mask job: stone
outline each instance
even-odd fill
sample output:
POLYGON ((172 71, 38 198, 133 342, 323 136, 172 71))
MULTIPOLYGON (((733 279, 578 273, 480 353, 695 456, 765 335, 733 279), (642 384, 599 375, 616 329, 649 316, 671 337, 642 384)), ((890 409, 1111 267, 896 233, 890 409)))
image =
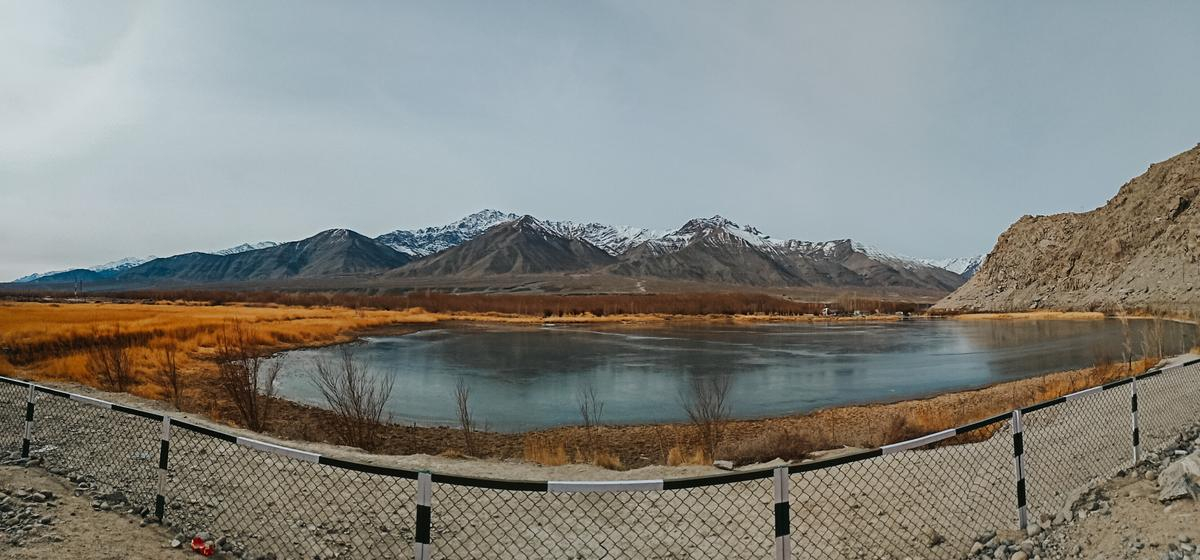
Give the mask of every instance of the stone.
POLYGON ((944 542, 945 538, 932 528, 926 527, 922 534, 924 543, 927 547, 932 548, 944 542))
POLYGON ((1167 502, 1185 497, 1190 497, 1194 500, 1200 498, 1200 452, 1195 452, 1173 463, 1163 470, 1158 477, 1158 485, 1160 489, 1158 498, 1162 502, 1167 502))
POLYGON ((1029 556, 1026 552, 1022 550, 1018 550, 1017 552, 1013 553, 1009 560, 1028 560, 1029 556))
POLYGON ((1035 537, 1042 533, 1042 527, 1038 524, 1034 523, 1030 523, 1026 529, 1026 533, 1030 538, 1035 537))
POLYGON ((713 462, 713 466, 718 469, 729 471, 734 470, 734 465, 732 461, 724 460, 717 460, 713 462))

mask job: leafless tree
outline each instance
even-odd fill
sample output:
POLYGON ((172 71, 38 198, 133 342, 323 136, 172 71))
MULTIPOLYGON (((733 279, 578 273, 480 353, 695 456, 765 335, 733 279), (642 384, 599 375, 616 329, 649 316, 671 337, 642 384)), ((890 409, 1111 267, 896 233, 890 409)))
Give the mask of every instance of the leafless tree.
POLYGON ((335 430, 341 443, 372 451, 378 449, 384 421, 383 414, 394 385, 395 377, 371 373, 369 366, 357 358, 353 348, 348 345, 342 345, 335 360, 316 359, 310 379, 323 396, 336 418, 335 430))
POLYGON ((115 327, 111 340, 107 340, 97 331, 93 331, 93 339, 92 344, 87 351, 86 369, 91 376, 100 382, 105 389, 113 391, 125 391, 133 384, 134 368, 129 342, 122 336, 119 322, 115 327))
POLYGON ((587 439, 588 453, 595 454, 597 446, 595 428, 601 426, 605 402, 599 399, 593 385, 585 384, 579 387, 576 396, 576 400, 578 409, 587 439))
POLYGON ((714 459, 717 446, 721 441, 730 412, 726 402, 731 385, 731 378, 727 373, 715 376, 693 378, 687 390, 681 393, 681 403, 696 431, 708 459, 714 459))
POLYGON ((176 357, 177 349, 175 343, 170 343, 162 349, 162 354, 158 366, 158 383, 165 390, 170 401, 176 409, 182 409, 182 402, 183 382, 179 374, 176 357))
POLYGON ((465 451, 469 455, 476 455, 476 448, 474 439, 475 421, 470 406, 470 388, 465 378, 460 377, 457 382, 454 394, 456 403, 459 425, 463 435, 465 451))
POLYGON ((598 399, 594 386, 587 384, 579 387, 576 397, 577 404, 583 426, 589 429, 593 427, 598 426, 602 423, 602 417, 605 404, 603 400, 598 399))
POLYGON ((240 321, 225 323, 217 335, 217 345, 215 357, 218 373, 218 385, 234 405, 246 426, 255 431, 263 431, 269 420, 271 399, 274 395, 275 381, 283 365, 283 359, 271 360, 272 353, 268 347, 259 343, 255 331, 240 321))

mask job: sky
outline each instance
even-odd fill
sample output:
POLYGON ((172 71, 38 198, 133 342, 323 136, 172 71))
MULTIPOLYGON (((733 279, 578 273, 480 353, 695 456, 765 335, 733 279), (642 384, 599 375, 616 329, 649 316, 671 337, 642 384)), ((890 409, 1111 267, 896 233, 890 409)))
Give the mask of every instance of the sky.
POLYGON ((945 257, 986 253, 1003 230, 1022 215, 1094 209, 1145 168, 1200 143, 1199 2, 805 2, 799 1, 365 2, 344 3, 287 1, 77 2, 0 0, 0 279, 135 256, 217 249, 248 241, 299 239, 338 226, 369 235, 444 223, 484 208, 567 219, 674 229, 691 217, 721 215, 779 238, 820 240, 850 237, 903 255, 945 257))

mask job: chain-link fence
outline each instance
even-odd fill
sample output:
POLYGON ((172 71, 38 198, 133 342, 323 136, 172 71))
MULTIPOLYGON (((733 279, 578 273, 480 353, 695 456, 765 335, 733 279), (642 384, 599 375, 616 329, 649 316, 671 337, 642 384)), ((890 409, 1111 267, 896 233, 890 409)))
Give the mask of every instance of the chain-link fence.
POLYGON ((205 532, 222 537, 223 546, 251 557, 271 553, 281 558, 621 558, 959 558, 997 529, 1022 526, 1028 518, 1060 511, 1080 488, 1133 464, 1137 454, 1165 446, 1200 417, 1200 365, 1200 361, 1133 377, 913 440, 802 464, 685 479, 617 481, 508 481, 426 473, 353 462, 232 435, 216 429, 12 379, 0 378, 0 450, 14 462, 38 461, 52 472, 84 481, 137 512, 158 516, 184 533, 205 532))

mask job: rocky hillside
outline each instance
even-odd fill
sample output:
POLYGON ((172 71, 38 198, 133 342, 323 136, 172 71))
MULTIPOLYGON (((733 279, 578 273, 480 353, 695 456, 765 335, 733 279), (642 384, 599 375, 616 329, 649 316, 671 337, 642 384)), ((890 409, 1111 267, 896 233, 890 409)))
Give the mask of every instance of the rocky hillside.
POLYGON ((1089 212, 1023 217, 1001 235, 982 267, 966 284, 937 304, 935 311, 1004 311, 1037 308, 1068 309, 1143 309, 1178 311, 1200 307, 1200 209, 1196 204, 1200 189, 1200 145, 1168 160, 1150 166, 1147 172, 1125 184, 1105 206, 1089 212))

